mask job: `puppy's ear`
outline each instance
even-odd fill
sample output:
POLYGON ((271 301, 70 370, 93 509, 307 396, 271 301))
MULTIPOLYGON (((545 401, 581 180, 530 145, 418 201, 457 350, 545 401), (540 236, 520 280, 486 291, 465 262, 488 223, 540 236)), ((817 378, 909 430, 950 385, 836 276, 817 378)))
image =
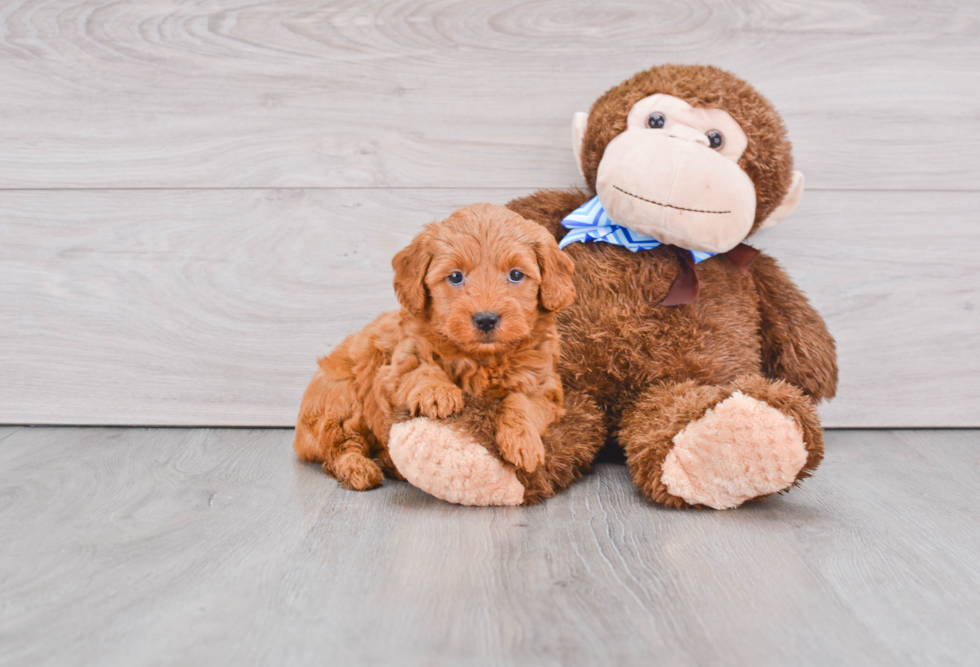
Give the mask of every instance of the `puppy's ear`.
POLYGON ((427 292, 424 281, 429 265, 432 259, 430 235, 427 230, 415 237, 410 245, 396 254, 392 261, 392 265, 395 273, 394 282, 394 288, 400 304, 412 313, 418 315, 425 310, 427 298, 427 292))
POLYGON ((531 223, 540 230, 539 236, 540 240, 535 244, 541 276, 541 280, 539 294, 542 307, 549 311, 558 312, 570 306, 575 301, 575 291, 573 281, 574 264, 570 258, 563 252, 559 248, 556 241, 544 227, 531 223))

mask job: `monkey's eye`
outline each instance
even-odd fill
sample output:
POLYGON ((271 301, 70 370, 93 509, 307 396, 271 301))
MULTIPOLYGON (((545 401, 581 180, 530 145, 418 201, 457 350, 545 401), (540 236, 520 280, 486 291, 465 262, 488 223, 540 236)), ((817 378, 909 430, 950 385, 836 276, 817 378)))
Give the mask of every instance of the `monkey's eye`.
POLYGON ((667 120, 665 114, 658 112, 654 112, 648 117, 647 122, 648 127, 655 129, 662 129, 665 125, 667 120))
POLYGON ((453 285, 461 285, 464 280, 463 274, 459 271, 455 271, 447 277, 448 282, 453 285))
POLYGON ((709 144, 712 149, 719 149, 723 146, 724 142, 724 136, 720 131, 712 130, 708 132, 707 131, 706 135, 709 141, 709 144))
POLYGON ((520 283, 524 279, 525 275, 524 273, 516 269, 509 272, 508 278, 511 282, 516 283, 520 283))

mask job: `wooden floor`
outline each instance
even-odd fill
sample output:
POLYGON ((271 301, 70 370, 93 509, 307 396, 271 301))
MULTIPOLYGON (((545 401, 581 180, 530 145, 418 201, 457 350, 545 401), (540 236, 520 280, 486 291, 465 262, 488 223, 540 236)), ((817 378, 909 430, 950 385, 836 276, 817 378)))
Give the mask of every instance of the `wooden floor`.
POLYGON ((631 487, 624 465, 607 463, 559 497, 539 507, 482 509, 451 506, 397 481, 369 493, 345 492, 316 468, 292 458, 289 430, 54 428, 0 427, 0 657, 2 665, 285 664, 396 664, 933 665, 976 664, 980 656, 980 431, 829 431, 828 457, 817 475, 792 493, 732 512, 667 511, 647 503, 631 487))

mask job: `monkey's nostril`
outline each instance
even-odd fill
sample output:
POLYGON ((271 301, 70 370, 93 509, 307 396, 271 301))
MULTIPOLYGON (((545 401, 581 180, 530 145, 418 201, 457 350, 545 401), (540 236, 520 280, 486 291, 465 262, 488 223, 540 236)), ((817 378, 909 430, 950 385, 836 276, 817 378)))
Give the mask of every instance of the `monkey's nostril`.
POLYGON ((472 319, 476 328, 485 333, 488 333, 496 327, 500 320, 500 314, 493 312, 486 311, 475 314, 472 319))

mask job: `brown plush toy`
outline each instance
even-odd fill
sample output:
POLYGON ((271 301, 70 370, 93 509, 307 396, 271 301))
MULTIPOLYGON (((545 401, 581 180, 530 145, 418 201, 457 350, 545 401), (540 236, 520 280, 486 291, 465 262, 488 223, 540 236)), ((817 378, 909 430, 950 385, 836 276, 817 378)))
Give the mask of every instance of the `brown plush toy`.
POLYGON ((556 493, 586 468, 607 436, 621 444, 635 486, 648 498, 671 507, 702 506, 724 509, 785 490, 813 472, 823 456, 823 439, 815 404, 836 394, 837 374, 834 342, 821 318, 774 260, 741 242, 758 230, 773 226, 796 208, 803 191, 803 176, 792 169, 791 149, 782 121, 770 103, 745 82, 715 67, 664 65, 640 73, 603 94, 587 115, 577 113, 573 122, 574 151, 589 190, 542 191, 510 203, 509 208, 546 227, 574 261, 577 301, 558 318, 563 354, 559 369, 568 394, 591 397, 566 406, 566 418, 581 431, 577 438, 561 421, 553 428, 563 436, 547 438, 550 464, 531 474, 500 465, 487 434, 466 412, 450 421, 416 419, 394 427, 388 448, 410 452, 424 443, 446 443, 443 465, 406 478, 440 498, 451 485, 456 498, 479 497, 478 490, 465 487, 470 476, 450 465, 460 448, 483 448, 485 461, 516 477, 525 489, 524 503, 556 493))

